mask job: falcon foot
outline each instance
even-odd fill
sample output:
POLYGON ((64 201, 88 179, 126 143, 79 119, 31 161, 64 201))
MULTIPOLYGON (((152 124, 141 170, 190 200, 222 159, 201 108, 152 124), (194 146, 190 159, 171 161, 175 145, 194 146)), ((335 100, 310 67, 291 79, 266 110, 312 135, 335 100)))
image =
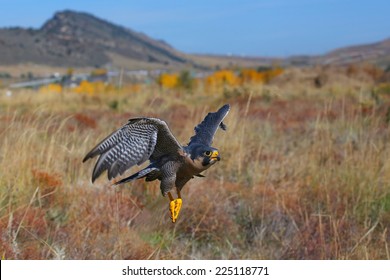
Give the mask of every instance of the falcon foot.
POLYGON ((182 203, 182 199, 180 198, 178 198, 171 201, 170 202, 169 208, 171 216, 172 222, 175 223, 177 219, 181 209, 182 203))
POLYGON ((180 193, 180 192, 177 188, 178 198, 174 200, 170 192, 168 192, 168 194, 170 201, 169 209, 171 216, 172 222, 175 223, 177 219, 181 209, 182 205, 182 201, 180 193))

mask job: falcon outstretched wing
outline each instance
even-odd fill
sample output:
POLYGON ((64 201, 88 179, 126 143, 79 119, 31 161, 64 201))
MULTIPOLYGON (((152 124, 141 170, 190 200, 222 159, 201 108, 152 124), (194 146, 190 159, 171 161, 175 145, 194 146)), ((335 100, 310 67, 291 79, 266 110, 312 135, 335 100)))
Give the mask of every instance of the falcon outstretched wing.
POLYGON ((128 169, 137 164, 139 165, 143 163, 147 160, 156 160, 165 155, 177 155, 179 151, 182 147, 175 138, 164 121, 154 118, 132 118, 126 124, 103 140, 84 157, 83 162, 98 155, 99 157, 94 168, 92 175, 92 183, 106 170, 108 171, 108 179, 110 180, 118 175, 122 174, 128 169))
POLYGON ((220 108, 217 112, 209 113, 207 115, 202 122, 195 127, 195 135, 190 138, 189 146, 195 143, 203 144, 209 146, 211 146, 214 136, 219 126, 222 130, 226 130, 226 126, 223 122, 223 118, 224 119, 228 113, 230 109, 230 105, 226 104, 220 108))

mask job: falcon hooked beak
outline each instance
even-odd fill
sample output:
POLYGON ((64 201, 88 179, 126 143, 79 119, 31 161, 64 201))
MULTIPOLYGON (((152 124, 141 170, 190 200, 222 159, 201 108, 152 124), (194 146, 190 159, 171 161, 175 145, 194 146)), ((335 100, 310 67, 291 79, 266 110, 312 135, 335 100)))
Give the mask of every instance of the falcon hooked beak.
POLYGON ((217 151, 213 151, 212 156, 211 154, 210 159, 216 161, 220 161, 220 159, 219 152, 217 151))

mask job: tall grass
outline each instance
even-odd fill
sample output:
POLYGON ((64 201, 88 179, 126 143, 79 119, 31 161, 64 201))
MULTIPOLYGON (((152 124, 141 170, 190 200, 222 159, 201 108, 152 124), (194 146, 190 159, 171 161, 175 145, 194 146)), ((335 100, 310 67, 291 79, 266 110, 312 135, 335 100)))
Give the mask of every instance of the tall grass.
POLYGON ((142 94, 124 93, 91 96, 26 92, 0 97, 0 232, 0 254, 7 259, 197 259, 205 258, 232 259, 250 258, 261 259, 389 259, 390 191, 389 129, 386 114, 389 103, 385 97, 372 97, 371 90, 374 84, 351 81, 348 85, 335 83, 323 88, 294 86, 290 83, 227 89, 224 95, 212 96, 202 93, 161 92, 152 86, 145 87, 142 94), (177 224, 170 223, 167 200, 161 196, 157 182, 147 183, 140 181, 114 189, 104 176, 91 185, 90 178, 93 162, 81 163, 83 156, 101 139, 124 123, 129 117, 142 115, 159 117, 167 121, 176 137, 185 145, 193 132, 193 128, 208 113, 225 103, 230 103, 233 107, 226 120, 228 132, 218 131, 213 145, 219 148, 223 160, 205 173, 206 178, 197 178, 188 183, 183 191, 183 208, 177 224))

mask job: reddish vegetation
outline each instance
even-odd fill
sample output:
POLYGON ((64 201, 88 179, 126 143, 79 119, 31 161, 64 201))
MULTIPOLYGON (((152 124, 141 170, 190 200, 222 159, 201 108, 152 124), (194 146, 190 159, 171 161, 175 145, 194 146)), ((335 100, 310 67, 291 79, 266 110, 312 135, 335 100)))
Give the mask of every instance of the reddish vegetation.
POLYGON ((61 186, 63 184, 60 178, 62 176, 59 174, 50 174, 44 171, 36 170, 32 170, 32 174, 33 178, 39 186, 48 187, 50 187, 54 189, 57 187, 61 186))
POLYGON ((375 71, 359 69, 323 70, 307 78, 303 73, 288 72, 270 86, 229 88, 222 94, 214 96, 208 94, 158 91, 151 90, 140 99, 127 95, 93 97, 67 96, 66 102, 54 99, 49 111, 42 113, 19 110, 23 102, 7 104, 14 115, 0 116, 0 133, 5 140, 0 147, 0 162, 6 170, 0 180, 1 193, 0 224, 0 254, 7 259, 201 259, 389 259, 390 190, 389 175, 390 100, 386 90, 375 71), (84 154, 107 134, 134 116, 154 116, 167 120, 173 133, 184 143, 193 132, 193 128, 204 114, 225 103, 230 103, 233 107, 226 120, 228 132, 218 132, 214 145, 221 150, 222 161, 205 173, 206 178, 195 178, 183 190, 183 208, 177 224, 170 223, 167 199, 162 197, 157 182, 147 183, 140 180, 116 189, 104 178, 99 178, 92 186, 90 179, 93 162, 81 163, 84 154), (81 108, 68 106, 81 103, 81 108))
POLYGON ((95 129, 97 127, 97 123, 96 123, 95 119, 92 118, 87 116, 87 115, 80 113, 78 113, 74 116, 80 125, 81 125, 85 127, 95 129))

